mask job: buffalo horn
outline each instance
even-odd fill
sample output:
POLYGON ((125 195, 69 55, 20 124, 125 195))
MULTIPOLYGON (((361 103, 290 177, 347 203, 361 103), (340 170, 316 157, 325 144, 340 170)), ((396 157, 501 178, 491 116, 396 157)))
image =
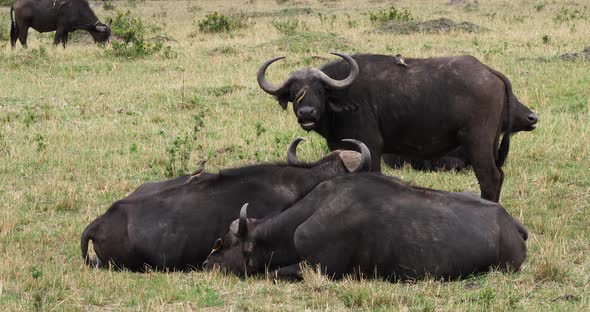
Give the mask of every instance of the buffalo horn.
POLYGON ((285 58, 285 56, 279 56, 281 57, 276 57, 268 60, 262 64, 258 71, 257 76, 257 80, 260 88, 269 94, 274 95, 279 95, 282 91, 288 84, 290 81, 288 79, 279 85, 275 86, 270 83, 266 80, 265 73, 268 67, 274 62, 281 59, 285 58))
POLYGON ((337 90, 341 90, 347 88, 355 81, 359 74, 359 67, 356 61, 351 57, 342 53, 334 52, 330 54, 339 56, 345 59, 349 64, 351 68, 350 72, 347 78, 343 80, 336 80, 331 78, 324 73, 320 71, 320 77, 325 84, 331 89, 337 90))
POLYGON ((350 142, 354 144, 358 147, 361 152, 361 161, 359 166, 353 171, 351 172, 366 172, 370 171, 371 167, 371 156, 370 151, 367 146, 363 143, 357 140, 353 139, 344 139, 341 141, 346 142, 350 142))
POLYGON ((247 233, 247 219, 248 219, 247 215, 247 211, 248 203, 245 203, 242 207, 240 211, 239 223, 238 224, 237 236, 241 238, 245 237, 247 233))
POLYGON ((299 162, 297 155, 297 149, 298 145, 301 141, 305 141, 306 139, 302 137, 298 137, 293 140, 289 146, 287 156, 287 163, 290 165, 297 165, 299 162))
POLYGON ((97 25, 96 27, 95 25, 96 30, 100 32, 106 32, 108 28, 106 25, 97 25))

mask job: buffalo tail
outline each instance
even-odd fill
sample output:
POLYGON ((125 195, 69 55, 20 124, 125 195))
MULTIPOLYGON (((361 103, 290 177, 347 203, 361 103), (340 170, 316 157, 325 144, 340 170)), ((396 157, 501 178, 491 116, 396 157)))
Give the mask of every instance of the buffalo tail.
POLYGON ((18 31, 19 33, 17 26, 15 22, 14 15, 14 10, 12 6, 11 7, 10 11, 11 23, 10 36, 11 42, 11 46, 14 47, 15 47, 17 38, 18 36, 18 31))
MULTIPOLYGON (((486 66, 489 71, 497 77, 504 83, 506 96, 506 115, 508 122, 506 130, 504 132, 498 151, 496 162, 496 165, 499 169, 503 166, 508 156, 510 145, 511 122, 510 113, 510 109, 513 104, 514 97, 511 83, 507 77, 501 73, 487 66, 486 66)), ((500 120, 500 128, 502 121, 502 117, 500 120)))
POLYGON ((90 266, 91 265, 91 261, 88 255, 88 244, 91 239, 92 241, 95 233, 95 229, 99 225, 97 224, 99 219, 96 219, 86 227, 86 228, 82 234, 80 243, 81 245, 81 251, 82 257, 84 260, 85 264, 90 266))

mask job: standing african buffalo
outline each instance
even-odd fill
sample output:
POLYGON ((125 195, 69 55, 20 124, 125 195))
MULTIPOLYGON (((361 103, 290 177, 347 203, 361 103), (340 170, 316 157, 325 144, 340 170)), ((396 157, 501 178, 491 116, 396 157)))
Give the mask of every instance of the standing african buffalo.
POLYGON ((107 41, 111 33, 110 27, 100 22, 94 13, 91 9, 87 0, 16 0, 11 8, 11 46, 15 48, 17 37, 23 46, 27 46, 28 29, 30 27, 42 33, 45 32, 56 31, 54 38, 54 45, 58 45, 61 41, 65 49, 68 39, 68 33, 80 29, 87 30, 92 36, 97 43, 102 43, 107 41))
POLYGON ((208 260, 204 263, 206 270, 218 266, 223 270, 241 275, 262 273, 267 270, 274 271, 277 277, 283 279, 300 279, 300 264, 306 263, 313 267, 320 266, 322 273, 334 278, 341 278, 348 273, 359 276, 384 278, 394 281, 430 277, 452 279, 486 271, 494 267, 504 270, 518 271, 526 256, 526 240, 528 235, 526 229, 499 204, 482 199, 471 193, 453 193, 413 187, 393 178, 371 173, 361 173, 353 175, 337 177, 322 183, 301 200, 280 214, 263 220, 248 217, 247 204, 243 206, 238 219, 234 221, 224 239, 217 239, 208 260))
POLYGON ((198 268, 206 258, 215 239, 223 235, 237 213, 240 205, 245 201, 252 202, 255 207, 252 214, 258 218, 280 213, 304 196, 321 182, 345 173, 370 170, 371 157, 365 145, 355 140, 350 140, 362 151, 337 150, 318 161, 310 164, 299 163, 296 156, 296 147, 303 138, 297 138, 288 149, 288 164, 267 164, 222 170, 217 174, 203 173, 201 169, 191 176, 186 175, 168 181, 145 183, 125 198, 116 202, 101 216, 88 225, 81 236, 81 251, 85 262, 98 267, 110 264, 117 268, 125 268, 135 271, 141 271, 145 268, 179 270, 198 268), (92 240, 97 257, 91 262, 88 253, 88 240, 92 240))
POLYGON ((282 107, 286 108, 288 102, 292 102, 294 111, 299 123, 304 130, 314 130, 326 139, 329 149, 338 149, 342 138, 354 138, 367 144, 372 154, 372 169, 379 172, 382 153, 392 153, 411 158, 426 159, 440 157, 458 147, 463 148, 472 164, 480 186, 482 198, 498 202, 504 175, 501 168, 509 152, 509 125, 498 148, 503 114, 510 120, 509 111, 513 96, 510 81, 502 74, 490 68, 471 56, 446 57, 423 59, 406 59, 402 67, 394 56, 378 55, 355 55, 351 57, 345 54, 333 53, 345 59, 324 65, 321 69, 309 68, 295 71, 283 82, 275 87, 265 79, 265 72, 269 65, 283 57, 273 58, 263 63, 257 74, 258 83, 265 92, 275 96, 282 107))
MULTIPOLYGON (((461 170, 466 168, 471 165, 464 150, 460 147, 440 158, 427 160, 419 159, 409 159, 393 154, 383 154, 383 160, 385 164, 394 168, 399 168, 408 163, 416 170, 436 171, 439 170, 461 170)), ((510 111, 510 122, 504 117, 501 131, 506 132, 508 125, 510 125, 512 134, 522 131, 531 131, 535 129, 537 125, 538 119, 537 115, 524 105, 514 95, 513 104, 510 111)))

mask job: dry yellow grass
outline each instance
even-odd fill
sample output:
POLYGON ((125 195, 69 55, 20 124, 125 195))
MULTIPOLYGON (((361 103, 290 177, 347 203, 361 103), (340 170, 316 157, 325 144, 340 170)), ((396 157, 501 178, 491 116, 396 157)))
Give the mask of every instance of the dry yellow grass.
MULTIPOLYGON (((590 167, 590 65, 585 61, 565 62, 555 57, 567 52, 579 52, 590 43, 590 13, 580 1, 480 1, 479 5, 450 6, 444 1, 347 1, 236 1, 215 1, 149 1, 143 2, 113 1, 119 9, 128 9, 148 23, 157 25, 176 41, 166 42, 178 56, 168 59, 161 54, 134 60, 112 57, 109 46, 102 48, 75 41, 65 49, 51 47, 52 35, 30 32, 29 50, 11 50, 7 41, 0 51, 0 186, 0 310, 20 311, 27 310, 246 310, 265 311, 288 310, 428 310, 528 310, 582 311, 590 309, 590 167), (300 130, 290 109, 283 112, 272 98, 258 89, 254 74, 262 61, 278 55, 288 55, 287 60, 268 71, 271 81, 278 81, 299 67, 321 65, 333 50, 349 53, 400 53, 407 57, 471 54, 510 77, 518 97, 542 118, 537 131, 515 135, 507 164, 502 204, 530 230, 529 256, 520 274, 493 273, 459 282, 425 281, 397 284, 369 280, 332 282, 309 269, 303 283, 275 285, 265 278, 243 280, 215 273, 160 273, 140 274, 89 269, 81 263, 78 238, 86 225, 114 202, 147 180, 166 179, 167 152, 175 138, 191 131, 195 124, 194 115, 204 111, 203 127, 190 151, 192 165, 207 156, 209 170, 284 158, 285 143, 297 135, 306 135, 312 143, 302 145, 302 158, 313 159, 325 154, 326 146, 320 137, 300 130), (391 7, 407 8, 419 21, 447 17, 457 22, 468 21, 491 30, 483 33, 400 34, 376 32, 366 13, 391 7), (196 24, 212 11, 250 16, 250 26, 227 34, 200 33, 196 24), (298 36, 285 37, 270 23, 299 20, 298 36)), ((473 173, 424 173, 405 168, 385 171, 416 184, 446 190, 478 190, 473 173)), ((95 11, 102 18, 115 14, 98 6, 95 11)))

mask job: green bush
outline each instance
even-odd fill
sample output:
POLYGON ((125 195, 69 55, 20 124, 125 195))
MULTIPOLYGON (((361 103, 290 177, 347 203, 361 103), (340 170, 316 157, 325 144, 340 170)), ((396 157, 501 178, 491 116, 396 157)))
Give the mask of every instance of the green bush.
POLYGON ((10 34, 10 18, 3 14, 1 15, 0 16, 0 39, 1 41, 5 41, 9 40, 10 34))
POLYGON ((199 31, 207 33, 215 33, 224 32, 228 33, 235 30, 248 27, 250 24, 246 15, 241 13, 236 14, 226 15, 216 12, 212 12, 214 13, 207 14, 204 19, 198 22, 199 31))
POLYGON ((106 11, 114 10, 115 9, 115 5, 113 4, 113 0, 103 0, 103 9, 106 11))
POLYGON ((415 19, 409 10, 405 9, 398 9, 392 6, 389 9, 381 10, 375 13, 371 12, 368 13, 370 21, 373 23, 379 23, 383 24, 391 21, 402 22, 406 22, 415 21, 415 19))
POLYGON ((0 6, 11 6, 13 4, 15 0, 0 0, 0 6))
MULTIPOLYGON (((130 58, 137 58, 152 55, 161 51, 164 47, 161 42, 151 42, 145 39, 146 33, 156 31, 157 27, 147 25, 138 17, 132 16, 129 10, 124 13, 118 11, 113 21, 111 27, 114 36, 122 40, 113 40, 112 45, 113 55, 130 58)), ((166 49, 168 51, 167 55, 171 54, 168 46, 166 49)))
POLYGON ((285 21, 272 21, 271 24, 277 31, 283 35, 287 36, 291 36, 295 34, 299 25, 299 21, 297 20, 287 20, 285 21))

